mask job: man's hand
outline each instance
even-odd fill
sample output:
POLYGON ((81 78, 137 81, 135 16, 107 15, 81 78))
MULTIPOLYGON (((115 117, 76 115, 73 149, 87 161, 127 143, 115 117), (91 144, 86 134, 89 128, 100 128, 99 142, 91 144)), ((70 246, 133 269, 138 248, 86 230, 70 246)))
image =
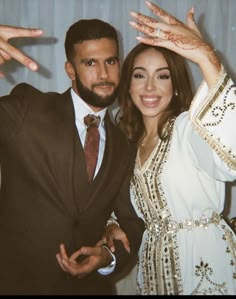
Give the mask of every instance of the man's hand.
MULTIPOLYGON (((38 37, 42 35, 43 31, 39 29, 33 29, 18 27, 0 25, 0 65, 4 64, 7 61, 14 59, 28 68, 33 71, 37 71, 38 67, 37 63, 25 55, 19 50, 11 45, 8 41, 13 38, 26 37, 38 37)), ((0 77, 4 76, 2 72, 0 72, 0 77)))
POLYGON ((62 243, 60 246, 60 252, 56 256, 58 262, 61 267, 65 272, 69 273, 73 276, 78 276, 76 277, 81 278, 96 270, 109 266, 112 260, 112 256, 107 249, 99 246, 93 247, 82 247, 77 251, 73 253, 69 258, 68 256, 65 247, 62 243))
POLYGON ((114 240, 120 240, 122 243, 125 249, 129 254, 130 252, 130 244, 126 234, 125 233, 118 225, 114 224, 109 224, 106 228, 105 232, 102 237, 100 241, 95 245, 100 246, 105 243, 106 243, 109 248, 112 252, 115 252, 115 249, 114 240))

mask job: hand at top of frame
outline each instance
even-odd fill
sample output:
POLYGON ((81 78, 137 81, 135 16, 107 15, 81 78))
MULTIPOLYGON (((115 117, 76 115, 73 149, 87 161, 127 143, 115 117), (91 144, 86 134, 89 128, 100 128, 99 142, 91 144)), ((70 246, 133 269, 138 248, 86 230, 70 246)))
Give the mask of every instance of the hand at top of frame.
POLYGON ((145 3, 149 8, 160 20, 155 19, 136 12, 130 12, 131 16, 135 19, 136 22, 130 20, 130 25, 137 30, 145 34, 147 36, 138 36, 137 40, 144 43, 156 46, 160 46, 169 49, 199 65, 208 84, 212 85, 215 81, 220 70, 221 65, 213 48, 208 43, 204 41, 198 28, 194 20, 194 8, 192 8, 188 11, 187 18, 187 26, 170 14, 153 3, 146 1, 145 3))
MULTIPOLYGON (((25 55, 19 50, 11 45, 8 41, 13 38, 26 37, 38 37, 42 35, 43 31, 40 29, 34 29, 18 27, 8 26, 4 25, 0 25, 0 65, 4 64, 7 61, 14 59, 28 68, 32 71, 37 71, 38 67, 37 63, 25 55)), ((4 75, 1 71, 0 73, 0 77, 3 77, 4 75)))

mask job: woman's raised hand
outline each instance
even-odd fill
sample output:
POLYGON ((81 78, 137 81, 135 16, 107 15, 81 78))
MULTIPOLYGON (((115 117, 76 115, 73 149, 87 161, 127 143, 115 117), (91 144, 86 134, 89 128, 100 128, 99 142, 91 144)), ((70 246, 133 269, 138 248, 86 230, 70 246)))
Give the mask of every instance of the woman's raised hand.
POLYGON ((136 21, 130 21, 130 25, 135 29, 146 35, 144 36, 137 36, 137 40, 150 45, 159 46, 169 49, 199 65, 208 84, 212 84, 215 80, 220 70, 221 65, 214 50, 203 38, 194 20, 194 8, 190 9, 187 14, 187 25, 183 23, 170 14, 153 3, 148 1, 145 2, 149 9, 159 18, 157 19, 135 12, 130 12, 131 15, 136 21))

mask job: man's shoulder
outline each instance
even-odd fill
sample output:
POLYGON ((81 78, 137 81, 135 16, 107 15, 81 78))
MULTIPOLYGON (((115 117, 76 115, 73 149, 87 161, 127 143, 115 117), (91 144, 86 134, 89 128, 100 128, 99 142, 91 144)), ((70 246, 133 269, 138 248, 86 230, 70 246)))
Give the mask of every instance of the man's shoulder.
POLYGON ((54 96, 60 94, 56 92, 44 92, 37 88, 32 85, 31 85, 27 83, 19 83, 12 89, 11 94, 32 94, 40 96, 54 96))

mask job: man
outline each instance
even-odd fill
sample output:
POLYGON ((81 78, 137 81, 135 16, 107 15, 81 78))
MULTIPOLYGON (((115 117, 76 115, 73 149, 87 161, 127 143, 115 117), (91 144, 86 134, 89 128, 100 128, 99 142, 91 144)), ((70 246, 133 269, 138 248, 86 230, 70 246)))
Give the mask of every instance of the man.
MULTIPOLYGON (((112 294, 112 287, 108 275, 100 275, 109 273, 109 267, 115 262, 115 270, 120 268, 132 256, 136 254, 141 241, 143 230, 143 222, 136 216, 130 201, 128 188, 130 152, 125 138, 109 119, 107 108, 115 100, 119 77, 118 43, 116 29, 101 20, 79 20, 70 27, 66 34, 65 47, 67 59, 65 69, 72 82, 72 87, 62 93, 44 93, 27 84, 18 84, 10 94, 0 99, 0 158, 2 177, 0 198, 0 233, 1 239, 0 254, 2 258, 0 270, 0 294, 52 294, 83 294, 90 295, 112 294), (87 127, 83 121, 86 114, 93 114, 101 119, 98 129, 100 136, 98 159, 94 175, 90 181, 88 177, 84 150, 87 127), (129 239, 131 251, 129 256, 118 240, 113 261, 109 250, 104 246, 95 246, 101 237, 108 219, 114 209, 120 224, 129 239), (64 253, 72 254, 81 248, 76 264, 81 267, 80 275, 74 277, 63 271, 63 262, 57 254, 59 246, 64 253)), ((8 43, 9 38, 23 36, 40 36, 42 31, 4 26, 0 26, 0 64, 11 58, 15 58, 32 70, 37 70, 37 65, 8 43)))

